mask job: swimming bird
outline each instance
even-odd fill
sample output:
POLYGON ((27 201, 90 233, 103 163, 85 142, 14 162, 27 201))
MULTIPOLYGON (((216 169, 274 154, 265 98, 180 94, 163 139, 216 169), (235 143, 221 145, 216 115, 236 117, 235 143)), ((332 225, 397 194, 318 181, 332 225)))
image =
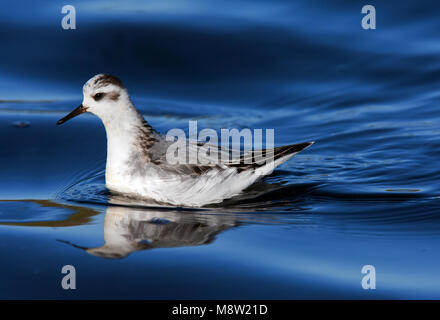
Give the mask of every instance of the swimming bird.
POLYGON ((152 128, 134 106, 124 85, 118 77, 107 74, 98 74, 86 82, 83 87, 83 103, 56 123, 59 125, 85 112, 89 112, 101 118, 105 128, 107 139, 107 153, 105 177, 106 186, 109 190, 128 195, 151 199, 161 204, 189 207, 198 207, 221 202, 226 199, 236 196, 263 176, 271 173, 273 168, 285 162, 299 152, 313 144, 309 142, 276 147, 271 150, 248 151, 218 162, 212 161, 212 155, 230 155, 232 150, 206 144, 188 142, 186 152, 197 151, 199 161, 192 163, 185 162, 169 163, 170 146, 174 146, 175 141, 171 141, 152 128), (272 155, 262 161, 264 155, 272 155))

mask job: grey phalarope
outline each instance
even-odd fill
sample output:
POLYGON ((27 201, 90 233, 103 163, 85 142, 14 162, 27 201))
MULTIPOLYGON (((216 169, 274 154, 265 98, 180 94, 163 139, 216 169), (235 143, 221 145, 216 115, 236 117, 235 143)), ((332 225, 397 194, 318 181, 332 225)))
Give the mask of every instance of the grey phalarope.
MULTIPOLYGON (((106 74, 98 74, 86 82, 83 88, 83 103, 66 116, 56 123, 61 124, 82 113, 89 112, 99 117, 104 125, 107 137, 107 156, 105 178, 107 188, 116 192, 138 196, 171 205, 197 207, 220 202, 237 195, 260 178, 272 172, 273 168, 285 162, 299 152, 310 146, 314 142, 308 142, 272 148, 272 162, 265 162, 257 161, 256 151, 251 151, 240 155, 239 160, 216 163, 190 164, 186 163, 170 164, 167 160, 166 153, 172 142, 154 130, 137 110, 131 101, 128 93, 121 80, 114 76, 106 74)), ((196 147, 204 148, 199 143, 196 147)), ((219 147, 220 153, 225 151, 219 147)))

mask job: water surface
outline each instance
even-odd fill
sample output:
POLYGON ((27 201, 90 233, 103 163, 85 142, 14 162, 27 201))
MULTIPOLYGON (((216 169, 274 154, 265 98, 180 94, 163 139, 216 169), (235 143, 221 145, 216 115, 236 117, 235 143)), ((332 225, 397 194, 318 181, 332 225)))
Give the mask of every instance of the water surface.
POLYGON ((0 37, 0 165, 0 275, 0 298, 204 298, 439 298, 440 236, 439 174, 440 144, 440 61, 438 5, 428 1, 408 2, 403 1, 373 2, 377 11, 377 30, 367 31, 360 28, 362 1, 202 1, 173 1, 77 2, 77 31, 61 30, 61 6, 54 1, 35 1, 24 4, 13 1, 2 2, 0 37), (59 127, 54 123, 82 101, 81 84, 100 71, 120 75, 142 115, 161 133, 173 128, 188 130, 188 120, 198 120, 199 128, 275 128, 275 145, 309 141, 317 142, 240 196, 209 208, 193 209, 154 207, 110 193, 104 186, 106 144, 104 128, 97 118, 85 114, 59 127), (61 289, 61 267, 68 264, 77 267, 77 289, 69 292, 61 289), (377 273, 377 290, 362 290, 362 266, 374 265, 377 273))

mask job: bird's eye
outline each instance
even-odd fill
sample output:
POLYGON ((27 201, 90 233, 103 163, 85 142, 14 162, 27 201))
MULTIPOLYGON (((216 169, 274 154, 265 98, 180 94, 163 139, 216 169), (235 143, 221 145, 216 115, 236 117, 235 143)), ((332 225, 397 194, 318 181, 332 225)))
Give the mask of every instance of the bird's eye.
POLYGON ((93 97, 95 101, 98 101, 104 97, 104 93, 96 93, 93 97))

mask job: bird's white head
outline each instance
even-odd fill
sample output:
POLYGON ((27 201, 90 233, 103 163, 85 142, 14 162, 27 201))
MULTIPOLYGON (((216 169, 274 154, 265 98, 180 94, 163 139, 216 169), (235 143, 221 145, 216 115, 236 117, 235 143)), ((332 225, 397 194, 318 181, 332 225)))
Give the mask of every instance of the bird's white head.
POLYGON ((83 87, 83 103, 66 116, 58 121, 57 124, 61 124, 78 115, 85 112, 89 112, 96 115, 105 123, 110 121, 113 119, 120 119, 123 114, 126 113, 133 108, 128 93, 121 80, 115 76, 107 74, 98 74, 86 82, 83 87))

